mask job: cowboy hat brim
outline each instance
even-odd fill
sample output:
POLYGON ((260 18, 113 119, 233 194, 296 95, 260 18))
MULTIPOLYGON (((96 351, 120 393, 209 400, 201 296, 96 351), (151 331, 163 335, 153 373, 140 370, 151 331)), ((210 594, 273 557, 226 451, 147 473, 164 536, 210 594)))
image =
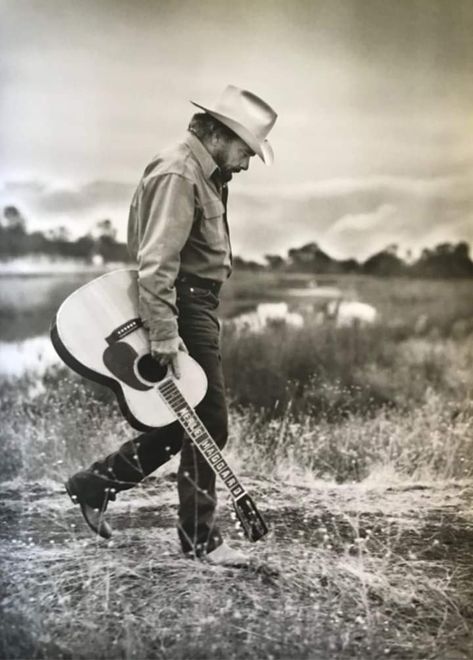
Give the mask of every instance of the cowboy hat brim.
POLYGON ((193 101, 190 101, 193 105, 203 110, 229 128, 249 146, 261 159, 265 164, 269 166, 273 164, 274 158, 273 150, 268 140, 260 140, 244 126, 240 123, 227 116, 199 104, 193 101))

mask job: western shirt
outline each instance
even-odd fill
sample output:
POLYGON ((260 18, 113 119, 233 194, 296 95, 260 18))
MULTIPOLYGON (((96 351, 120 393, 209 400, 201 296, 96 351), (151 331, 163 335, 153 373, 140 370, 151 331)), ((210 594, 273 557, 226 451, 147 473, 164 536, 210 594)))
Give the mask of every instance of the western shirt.
POLYGON ((191 274, 202 278, 223 281, 231 274, 231 249, 226 214, 226 185, 222 183, 218 166, 200 140, 190 132, 184 141, 156 156, 146 168, 132 199, 128 224, 128 248, 138 267, 139 313, 149 331, 151 340, 165 340, 178 336, 175 280, 179 274, 191 274))

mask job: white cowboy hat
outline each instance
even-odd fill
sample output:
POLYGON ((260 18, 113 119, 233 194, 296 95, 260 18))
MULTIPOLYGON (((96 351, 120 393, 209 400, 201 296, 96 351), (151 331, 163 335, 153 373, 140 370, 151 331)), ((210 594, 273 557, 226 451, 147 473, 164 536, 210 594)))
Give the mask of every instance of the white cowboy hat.
POLYGON ((219 99, 211 108, 192 101, 191 103, 214 117, 229 128, 249 146, 263 161, 267 165, 271 165, 274 159, 273 150, 266 137, 277 119, 277 114, 271 107, 260 98, 248 90, 244 90, 232 85, 228 85, 221 95, 219 99))

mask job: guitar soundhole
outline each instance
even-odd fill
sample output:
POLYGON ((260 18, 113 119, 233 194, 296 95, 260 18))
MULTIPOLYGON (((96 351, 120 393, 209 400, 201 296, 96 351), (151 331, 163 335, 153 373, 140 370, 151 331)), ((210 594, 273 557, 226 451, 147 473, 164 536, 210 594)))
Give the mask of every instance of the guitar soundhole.
POLYGON ((145 380, 153 383, 161 381, 166 375, 167 371, 167 367, 160 365, 157 361, 152 358, 151 354, 147 354, 140 357, 136 365, 136 368, 140 376, 145 380))

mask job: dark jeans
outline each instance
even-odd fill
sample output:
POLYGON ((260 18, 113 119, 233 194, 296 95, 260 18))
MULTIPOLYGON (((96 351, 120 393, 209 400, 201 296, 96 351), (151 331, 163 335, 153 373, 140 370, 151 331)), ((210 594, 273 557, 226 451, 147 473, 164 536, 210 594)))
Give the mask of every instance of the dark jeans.
MULTIPOLYGON (((206 461, 184 433, 180 424, 176 422, 167 426, 151 430, 124 444, 115 452, 96 462, 89 468, 74 475, 70 481, 75 493, 93 507, 102 507, 110 500, 115 499, 115 493, 132 487, 169 460, 171 456, 181 451, 178 475, 179 511, 178 533, 184 551, 199 555, 209 552, 221 543, 221 535, 215 523, 216 496, 215 475, 206 461)), ((219 343, 219 324, 215 312, 219 300, 211 291, 181 284, 178 288, 179 332, 191 355, 204 368, 208 381, 208 387, 205 397, 196 407, 196 411, 219 447, 224 448, 228 433, 227 411, 219 343)))

